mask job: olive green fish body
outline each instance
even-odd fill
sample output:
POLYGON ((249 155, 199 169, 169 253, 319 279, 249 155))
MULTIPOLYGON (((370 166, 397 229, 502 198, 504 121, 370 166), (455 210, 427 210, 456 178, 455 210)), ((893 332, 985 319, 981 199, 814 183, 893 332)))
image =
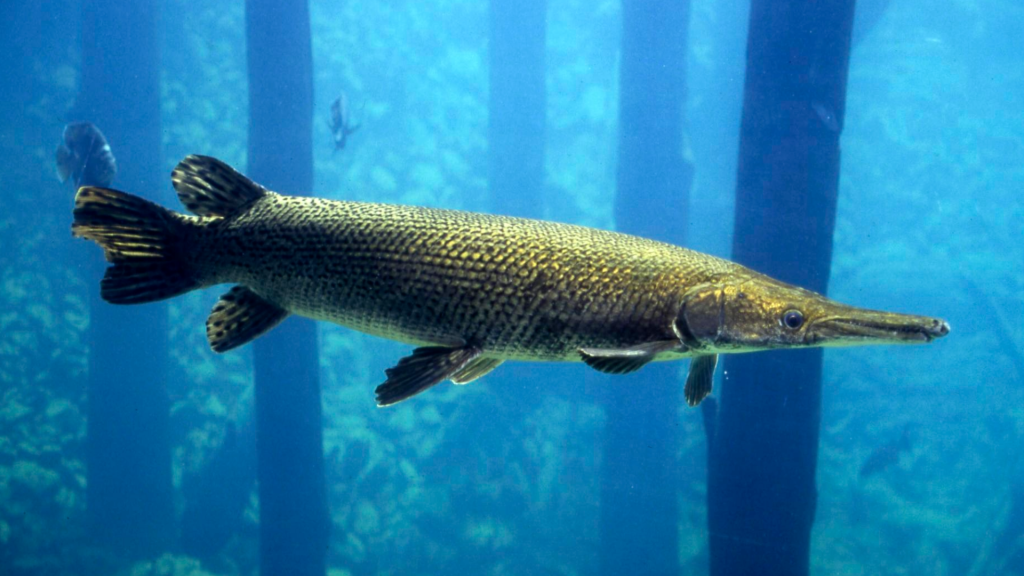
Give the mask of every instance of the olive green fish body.
POLYGON ((193 267, 201 271, 201 284, 239 283, 292 313, 334 322, 379 336, 414 344, 455 345, 466 341, 479 345, 488 357, 524 360, 580 360, 579 348, 620 348, 674 337, 672 326, 686 287, 700 284, 737 267, 729 262, 670 245, 617 233, 549 222, 438 209, 284 196, 268 193, 237 217, 207 221, 196 235, 193 267))
POLYGON ((101 296, 111 303, 126 304, 156 301, 215 284, 238 284, 221 297, 206 322, 210 347, 221 353, 253 340, 292 314, 335 322, 364 332, 420 346, 387 371, 387 380, 376 389, 378 405, 395 404, 447 379, 463 384, 482 377, 505 360, 581 360, 597 370, 614 374, 633 372, 651 361, 693 357, 683 391, 688 404, 695 405, 710 393, 719 354, 783 348, 926 342, 948 334, 948 324, 933 318, 867 310, 844 305, 721 259, 671 245, 618 233, 557 223, 447 210, 286 196, 268 191, 214 158, 189 156, 172 172, 172 183, 191 216, 176 213, 129 194, 102 188, 82 187, 76 196, 73 234, 98 242, 111 263, 101 283, 101 296))

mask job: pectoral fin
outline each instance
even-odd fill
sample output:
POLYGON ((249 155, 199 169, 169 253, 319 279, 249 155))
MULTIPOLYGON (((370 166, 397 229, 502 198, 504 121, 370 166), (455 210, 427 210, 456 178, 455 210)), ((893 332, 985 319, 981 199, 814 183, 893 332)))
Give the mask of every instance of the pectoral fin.
POLYGON ((715 369, 717 365, 718 354, 695 356, 691 362, 684 389, 684 394, 687 404, 692 407, 697 405, 711 393, 715 369))
POLYGON ((217 352, 224 352, 247 343, 268 331, 285 319, 289 313, 285 310, 261 297, 245 286, 236 286, 222 296, 213 309, 206 323, 208 340, 212 349, 217 352))
POLYGON ((581 348, 579 352, 583 361, 588 365, 601 372, 612 374, 626 374, 636 371, 654 359, 660 353, 676 350, 680 348, 679 340, 665 340, 645 343, 632 347, 620 349, 609 349, 581 348))
POLYGON ((466 367, 481 354, 481 349, 474 346, 456 348, 435 346, 416 348, 410 356, 402 358, 397 365, 386 370, 387 380, 376 388, 376 400, 379 407, 389 406, 409 398, 447 379, 452 378, 466 367))

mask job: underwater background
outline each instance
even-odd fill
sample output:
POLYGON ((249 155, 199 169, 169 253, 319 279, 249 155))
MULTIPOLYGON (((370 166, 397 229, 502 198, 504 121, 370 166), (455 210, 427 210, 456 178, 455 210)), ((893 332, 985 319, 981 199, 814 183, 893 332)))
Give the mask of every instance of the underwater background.
MULTIPOLYGON (((1024 5, 1016 0, 895 0, 860 0, 851 51, 829 297, 857 306, 941 316, 953 326, 951 336, 925 347, 875 347, 827 350, 824 357, 817 507, 809 562, 814 574, 1024 574, 1024 189, 1024 5)), ((168 391, 174 514, 180 525, 163 552, 147 559, 98 550, 87 542, 85 440, 91 287, 100 280, 69 233, 74 188, 55 179, 53 153, 66 122, 91 120, 71 115, 80 86, 81 5, 69 0, 5 3, 4 75, 0 95, 0 574, 254 575, 258 567, 258 509, 252 467, 252 346, 219 356, 209 350, 203 325, 220 289, 192 293, 170 301, 168 391), (240 476, 244 499, 238 514, 194 507, 201 482, 240 476), (184 545, 189 523, 217 526, 224 539, 184 545), (226 449, 238 458, 217 465, 226 449)), ((595 387, 640 384, 582 378, 587 367, 520 366, 514 379, 485 379, 464 387, 445 385, 385 411, 374 406, 372 388, 408 347, 319 322, 324 461, 330 520, 328 574, 597 574, 605 408, 595 387)), ((488 3, 480 0, 309 0, 315 97, 313 190, 279 190, 332 198, 494 211, 488 188, 488 3), (336 153, 328 123, 330 104, 345 90, 359 131, 336 153)), ((547 0, 544 190, 535 217, 615 230, 620 4, 610 0, 547 0)), ((244 1, 160 1, 160 96, 164 198, 170 198, 170 169, 187 154, 215 155, 246 173, 248 108, 244 1)), ((692 0, 689 4, 684 155, 695 167, 685 224, 688 248, 730 257, 749 3, 736 0, 692 0)), ((678 491, 678 574, 708 574, 706 441, 700 411, 679 404, 676 424, 678 491)))

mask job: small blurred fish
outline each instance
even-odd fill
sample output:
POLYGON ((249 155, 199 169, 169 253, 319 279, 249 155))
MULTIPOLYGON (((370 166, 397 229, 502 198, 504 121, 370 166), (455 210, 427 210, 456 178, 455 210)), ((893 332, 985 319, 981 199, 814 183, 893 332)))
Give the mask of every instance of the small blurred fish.
POLYGON ((72 178, 76 188, 85 185, 104 187, 109 186, 113 181, 117 171, 116 162, 110 147, 101 131, 90 122, 74 122, 66 125, 63 134, 63 143, 56 148, 55 156, 58 178, 63 183, 72 178))
POLYGON ((343 149, 347 143, 348 136, 356 132, 360 126, 351 124, 349 105, 346 93, 342 92, 340 96, 332 103, 329 123, 329 127, 332 133, 335 145, 335 151, 343 149))
POLYGON ((910 426, 905 426, 900 437, 892 440, 874 450, 864 462, 859 472, 859 477, 863 479, 881 472, 898 462, 901 454, 911 449, 910 426))

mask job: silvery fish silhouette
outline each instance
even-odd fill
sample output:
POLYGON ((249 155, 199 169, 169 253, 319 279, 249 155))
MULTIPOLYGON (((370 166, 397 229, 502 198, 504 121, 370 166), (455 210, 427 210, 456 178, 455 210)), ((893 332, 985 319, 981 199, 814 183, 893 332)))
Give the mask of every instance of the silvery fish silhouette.
POLYGON ((127 193, 87 186, 76 194, 73 234, 99 243, 111 263, 100 285, 103 299, 118 304, 150 302, 222 283, 238 284, 221 297, 206 322, 208 340, 214 351, 224 352, 253 340, 292 314, 338 323, 370 334, 420 346, 385 372, 388 379, 375 390, 379 406, 395 404, 448 379, 462 385, 485 375, 507 360, 582 361, 600 371, 616 374, 632 372, 652 361, 693 358, 683 392, 689 405, 696 405, 710 393, 718 354, 788 348, 929 342, 948 333, 948 324, 938 319, 855 308, 776 280, 732 262, 668 244, 620 233, 543 221, 440 209, 290 196, 268 191, 217 159, 189 155, 172 172, 172 182, 182 203, 194 216, 177 213, 127 193))
POLYGON ((348 137, 359 129, 360 125, 351 125, 350 112, 347 96, 343 91, 340 96, 331 104, 329 125, 335 145, 335 152, 342 149, 346 146, 348 137))
POLYGON ((62 137, 63 143, 57 146, 55 158, 58 177, 62 184, 71 178, 76 187, 86 184, 94 186, 109 186, 113 181, 117 171, 115 158, 102 132, 93 123, 83 122, 74 122, 66 125, 62 137))

